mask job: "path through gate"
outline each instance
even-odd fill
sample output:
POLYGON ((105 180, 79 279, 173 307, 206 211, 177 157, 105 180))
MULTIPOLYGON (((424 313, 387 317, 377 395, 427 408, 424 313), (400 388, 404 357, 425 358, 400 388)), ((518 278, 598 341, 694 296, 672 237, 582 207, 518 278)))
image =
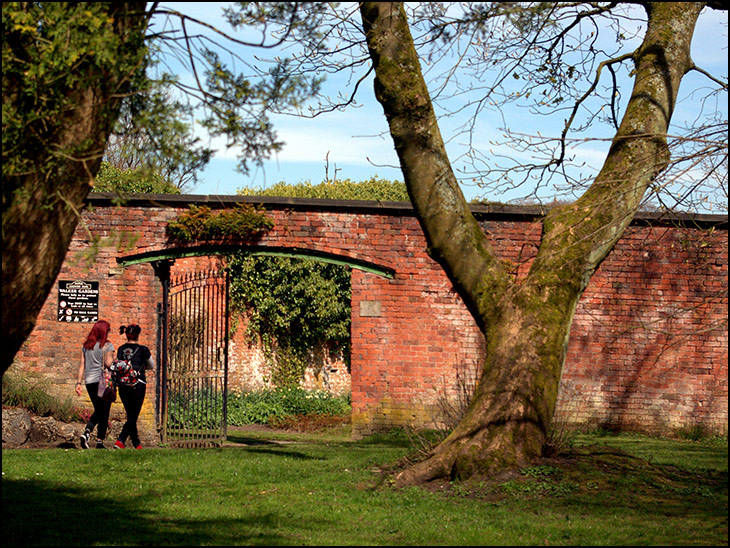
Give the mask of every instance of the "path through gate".
POLYGON ((162 442, 174 446, 196 447, 218 445, 225 439, 227 424, 226 409, 227 379, 229 280, 227 272, 205 271, 170 277, 163 285, 164 294, 161 317, 162 360, 161 391, 159 414, 162 442))

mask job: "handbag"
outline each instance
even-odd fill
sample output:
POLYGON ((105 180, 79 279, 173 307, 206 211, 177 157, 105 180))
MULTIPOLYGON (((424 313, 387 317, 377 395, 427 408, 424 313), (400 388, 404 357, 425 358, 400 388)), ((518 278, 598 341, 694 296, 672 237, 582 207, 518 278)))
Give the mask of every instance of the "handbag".
POLYGON ((117 392, 115 387, 107 386, 104 391, 101 397, 103 400, 109 403, 113 403, 116 399, 117 392))
POLYGON ((109 403, 113 403, 116 399, 116 388, 109 383, 107 379, 107 373, 103 368, 101 374, 98 386, 97 395, 99 397, 104 401, 109 403))

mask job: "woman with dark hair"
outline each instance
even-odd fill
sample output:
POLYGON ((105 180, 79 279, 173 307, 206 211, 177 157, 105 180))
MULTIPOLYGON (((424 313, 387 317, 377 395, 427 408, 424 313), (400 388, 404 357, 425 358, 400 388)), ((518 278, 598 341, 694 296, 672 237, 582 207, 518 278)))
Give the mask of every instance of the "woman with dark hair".
POLYGON ((84 432, 81 436, 80 441, 81 446, 85 449, 89 449, 89 439, 94 428, 97 427, 96 449, 105 449, 103 442, 107 432, 111 402, 105 401, 98 395, 98 385, 104 374, 104 368, 112 364, 114 353, 114 346, 107 339, 110 328, 109 322, 101 320, 94 324, 83 345, 75 390, 78 396, 82 395, 82 385, 84 383, 94 409, 93 413, 89 419, 84 432))
POLYGON ((138 343, 141 328, 137 325, 120 326, 120 334, 125 334, 128 342, 118 348, 117 359, 129 361, 137 374, 137 382, 133 385, 118 385, 119 395, 125 409, 127 419, 114 446, 115 449, 124 449, 127 438, 131 438, 132 445, 137 449, 142 449, 137 428, 137 422, 144 400, 146 389, 145 369, 151 369, 154 365, 149 348, 138 343))

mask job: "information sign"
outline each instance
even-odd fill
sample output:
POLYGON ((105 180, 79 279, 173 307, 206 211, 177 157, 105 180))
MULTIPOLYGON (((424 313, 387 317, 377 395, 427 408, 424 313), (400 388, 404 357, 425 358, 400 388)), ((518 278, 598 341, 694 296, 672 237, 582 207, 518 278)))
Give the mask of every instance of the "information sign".
POLYGON ((69 322, 94 322, 98 321, 99 315, 99 281, 59 281, 58 294, 58 321, 69 322))

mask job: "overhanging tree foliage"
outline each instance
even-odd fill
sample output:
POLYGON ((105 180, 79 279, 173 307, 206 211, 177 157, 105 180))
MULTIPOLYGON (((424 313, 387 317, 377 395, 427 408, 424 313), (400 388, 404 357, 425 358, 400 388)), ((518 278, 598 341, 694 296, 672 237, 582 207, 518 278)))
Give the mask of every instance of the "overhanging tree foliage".
MULTIPOLYGON (((59 271, 86 197, 93 186, 110 135, 123 109, 134 118, 133 130, 143 128, 151 139, 165 109, 155 92, 155 81, 175 86, 200 108, 200 124, 213 136, 226 136, 229 143, 241 145, 240 167, 245 173, 250 162, 259 162, 281 146, 266 114, 273 108, 294 108, 317 90, 318 78, 286 74, 283 61, 267 72, 234 72, 221 60, 210 39, 188 32, 193 20, 179 13, 160 9, 157 3, 131 2, 99 3, 5 2, 2 9, 3 45, 3 201, 2 212, 3 266, 2 374, 6 371, 29 333, 59 271), (163 52, 173 55, 182 53, 186 69, 194 74, 192 83, 152 68, 153 55, 158 61, 163 52), (178 28, 148 31, 149 21, 169 17, 178 22, 178 28)), ((315 36, 319 19, 303 16, 298 4, 282 4, 271 17, 315 36)), ((181 148, 172 146, 164 151, 175 156, 172 167, 190 162, 194 139, 181 148)), ((267 48, 281 41, 240 42, 219 32, 217 41, 267 48)), ((256 17, 255 10, 247 15, 245 9, 233 18, 256 17)), ((206 150, 201 149, 196 157, 205 160, 206 150)))
MULTIPOLYGON (((191 106, 180 100, 175 100, 172 95, 172 82, 166 77, 161 81, 149 81, 146 88, 130 95, 122 102, 120 116, 110 137, 105 150, 104 158, 107 169, 97 179, 97 186, 107 186, 111 175, 119 183, 117 190, 125 192, 153 192, 139 189, 146 187, 142 184, 130 184, 130 180, 155 182, 151 187, 156 188, 162 180, 171 188, 167 190, 163 187, 159 193, 188 191, 190 186, 197 181, 198 172, 207 165, 214 151, 209 147, 203 146, 201 138, 194 133, 194 119, 191 106)), ((98 188, 94 189, 98 191, 110 191, 98 188)))
POLYGON ((306 368, 326 363, 327 356, 334 356, 349 361, 350 317, 350 270, 340 265, 324 263, 309 259, 301 259, 234 255, 230 260, 232 310, 245 316, 247 335, 253 343, 260 344, 271 371, 271 383, 278 387, 298 386, 306 368))
POLYGON ((86 196, 92 187, 110 131, 117 117, 122 99, 144 75, 146 51, 143 38, 148 17, 141 2, 92 3, 87 4, 5 2, 2 9, 3 58, 2 245, 3 314, 2 325, 2 373, 8 368, 24 340, 30 333, 62 263, 86 196))

